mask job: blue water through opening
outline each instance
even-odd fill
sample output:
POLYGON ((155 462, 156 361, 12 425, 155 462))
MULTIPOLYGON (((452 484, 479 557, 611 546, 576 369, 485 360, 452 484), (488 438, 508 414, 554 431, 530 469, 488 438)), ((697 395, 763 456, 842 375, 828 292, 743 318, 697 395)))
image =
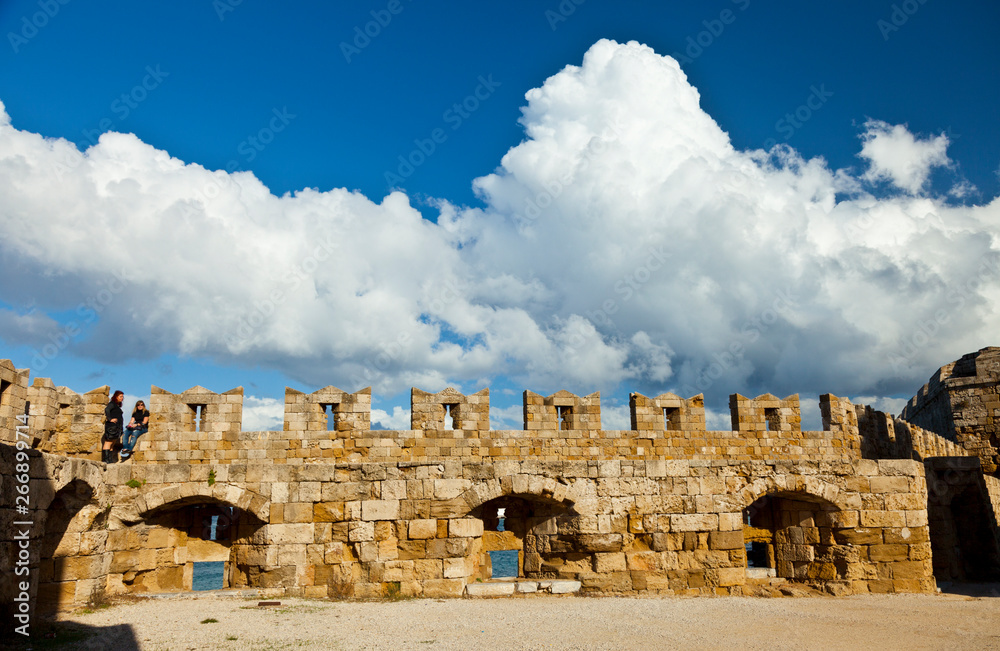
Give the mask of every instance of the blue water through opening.
POLYGON ((219 590, 223 588, 224 583, 223 579, 225 562, 221 561, 214 562, 193 562, 192 590, 196 591, 213 590, 219 590))
POLYGON ((518 550, 502 550, 498 551, 489 551, 492 567, 492 578, 515 578, 519 576, 519 555, 518 550))

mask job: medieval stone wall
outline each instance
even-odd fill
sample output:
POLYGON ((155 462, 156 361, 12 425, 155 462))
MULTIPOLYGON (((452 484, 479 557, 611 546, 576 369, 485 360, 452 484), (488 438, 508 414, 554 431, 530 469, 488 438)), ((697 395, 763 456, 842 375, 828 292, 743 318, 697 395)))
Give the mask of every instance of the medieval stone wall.
POLYGON ((986 472, 997 473, 1000 468, 1000 347, 988 347, 964 356, 956 362, 941 367, 909 402, 901 414, 902 419, 951 439, 979 457, 986 472))
MULTIPOLYGON (((762 581, 801 581, 834 594, 933 591, 935 568, 955 576, 973 571, 965 560, 971 553, 1000 558, 995 515, 1000 507, 1000 484, 982 476, 978 456, 939 435, 828 393, 820 398, 824 431, 802 431, 798 396, 731 397, 733 431, 705 431, 703 396, 630 396, 632 431, 601 430, 599 395, 524 393, 525 430, 497 431, 489 429, 489 392, 412 391, 412 430, 371 431, 371 390, 349 394, 331 386, 310 394, 287 389, 283 431, 242 432, 242 388, 219 394, 197 387, 176 395, 152 387, 151 426, 130 462, 110 465, 46 453, 53 445, 87 455, 87 442, 55 444, 70 431, 58 420, 75 413, 82 433, 99 421, 107 387, 81 396, 35 381, 31 444, 2 447, 4 495, 9 495, 17 452, 31 456, 32 592, 44 612, 77 606, 99 594, 190 590, 199 562, 223 562, 225 587, 250 587, 275 594, 372 597, 382 595, 459 596, 492 579, 492 552, 517 553, 517 585, 533 589, 557 579, 573 582, 586 592, 690 594, 751 594, 762 581), (983 524, 971 543, 954 534, 959 524, 978 517, 983 524), (499 531, 499 510, 506 512, 506 527, 499 531)), ((24 413, 28 374, 0 362, 0 377, 11 377, 2 406, 24 413)), ((0 552, 17 555, 16 541, 3 539, 0 552)), ((0 518, 15 521, 14 505, 4 502, 0 518)), ((5 596, 16 588, 9 580, 0 584, 5 596)))

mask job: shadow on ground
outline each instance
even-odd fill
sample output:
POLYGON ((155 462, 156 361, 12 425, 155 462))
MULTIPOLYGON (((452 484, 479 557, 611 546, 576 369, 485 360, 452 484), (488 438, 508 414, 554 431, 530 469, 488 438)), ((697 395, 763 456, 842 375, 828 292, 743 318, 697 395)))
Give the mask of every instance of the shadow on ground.
POLYGON ((937 584, 942 594, 980 598, 995 597, 1000 598, 1000 583, 996 582, 982 583, 948 582, 940 581, 937 584))
POLYGON ((0 642, 0 649, 41 651, 47 649, 92 650, 138 651, 140 647, 132 626, 127 624, 102 627, 89 626, 73 622, 42 622, 30 626, 30 636, 25 637, 15 633, 0 642))

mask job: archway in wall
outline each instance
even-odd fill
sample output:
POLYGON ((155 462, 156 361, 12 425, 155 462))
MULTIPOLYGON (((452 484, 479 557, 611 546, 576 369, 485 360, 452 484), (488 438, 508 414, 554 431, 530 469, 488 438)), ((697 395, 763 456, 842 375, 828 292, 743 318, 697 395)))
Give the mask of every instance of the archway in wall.
POLYGON ((743 528, 747 574, 748 578, 763 579, 773 577, 794 580, 833 580, 846 578, 851 560, 848 548, 836 544, 834 537, 835 529, 831 515, 840 510, 834 503, 805 493, 791 492, 774 492, 759 498, 743 510, 743 528))
POLYGON ((506 495, 489 500, 470 512, 470 516, 482 519, 484 528, 478 578, 485 579, 539 578, 570 572, 589 571, 589 555, 586 569, 582 570, 575 567, 585 555, 572 552, 572 546, 558 541, 559 520, 569 516, 570 512, 568 505, 531 495, 506 495), (503 516, 502 531, 499 514, 502 508, 503 516))
POLYGON ((957 487, 951 496, 932 496, 928 504, 929 526, 932 549, 933 570, 936 579, 946 581, 987 581, 1000 580, 1000 557, 992 530, 993 512, 985 500, 979 484, 970 482, 963 487, 957 487))
POLYGON ((75 600, 86 600, 96 597, 104 588, 102 569, 103 550, 93 546, 96 538, 84 536, 86 532, 103 528, 108 516, 107 511, 101 508, 90 485, 79 479, 71 482, 58 491, 45 512, 44 531, 39 550, 39 583, 36 613, 46 616, 75 607, 75 600))
POLYGON ((135 592, 163 592, 220 589, 247 585, 252 569, 245 561, 249 540, 264 523, 252 514, 225 502, 200 497, 167 504, 146 515, 144 524, 133 528, 142 547, 134 567, 127 567, 127 561, 135 555, 124 554, 122 563, 113 562, 112 568, 121 573, 121 581, 127 590, 135 592))

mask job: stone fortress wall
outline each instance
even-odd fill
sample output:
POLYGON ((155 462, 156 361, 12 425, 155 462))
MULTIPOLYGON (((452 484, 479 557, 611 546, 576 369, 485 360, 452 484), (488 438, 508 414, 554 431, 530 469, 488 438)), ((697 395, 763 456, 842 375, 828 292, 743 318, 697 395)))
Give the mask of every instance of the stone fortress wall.
MULTIPOLYGON (((75 607, 100 594, 189 590, 198 562, 223 561, 225 586, 313 596, 340 596, 504 594, 537 590, 747 595, 783 582, 801 582, 834 594, 933 591, 936 580, 983 578, 1000 570, 996 479, 983 473, 976 451, 949 437, 829 394, 820 397, 823 431, 802 431, 798 396, 731 396, 732 431, 706 431, 703 397, 630 395, 631 431, 601 430, 599 394, 582 397, 563 391, 547 396, 524 392, 524 430, 489 430, 489 390, 474 393, 411 391, 411 430, 370 430, 371 390, 349 393, 330 387, 308 394, 287 388, 284 429, 277 432, 242 432, 242 388, 218 394, 198 386, 176 395, 153 386, 150 402, 151 426, 129 463, 106 465, 96 460, 108 387, 81 396, 41 378, 28 387, 28 373, 0 360, 0 429, 3 494, 11 494, 18 451, 30 456, 32 590, 43 612, 75 607), (494 581, 491 552, 517 553, 517 580, 494 581), (29 413, 27 435, 16 436, 17 414, 29 413), (498 531, 498 509, 506 509, 506 527, 498 531)), ((13 558, 19 552, 15 540, 3 540, 0 551, 13 558)), ((3 503, 4 523, 25 517, 3 503)), ((12 576, 0 579, 4 596, 16 589, 12 576)))
POLYGON ((941 367, 907 404, 901 415, 904 420, 949 438, 979 457, 986 473, 996 473, 1000 464, 1000 347, 990 347, 965 355, 957 361, 941 367))

